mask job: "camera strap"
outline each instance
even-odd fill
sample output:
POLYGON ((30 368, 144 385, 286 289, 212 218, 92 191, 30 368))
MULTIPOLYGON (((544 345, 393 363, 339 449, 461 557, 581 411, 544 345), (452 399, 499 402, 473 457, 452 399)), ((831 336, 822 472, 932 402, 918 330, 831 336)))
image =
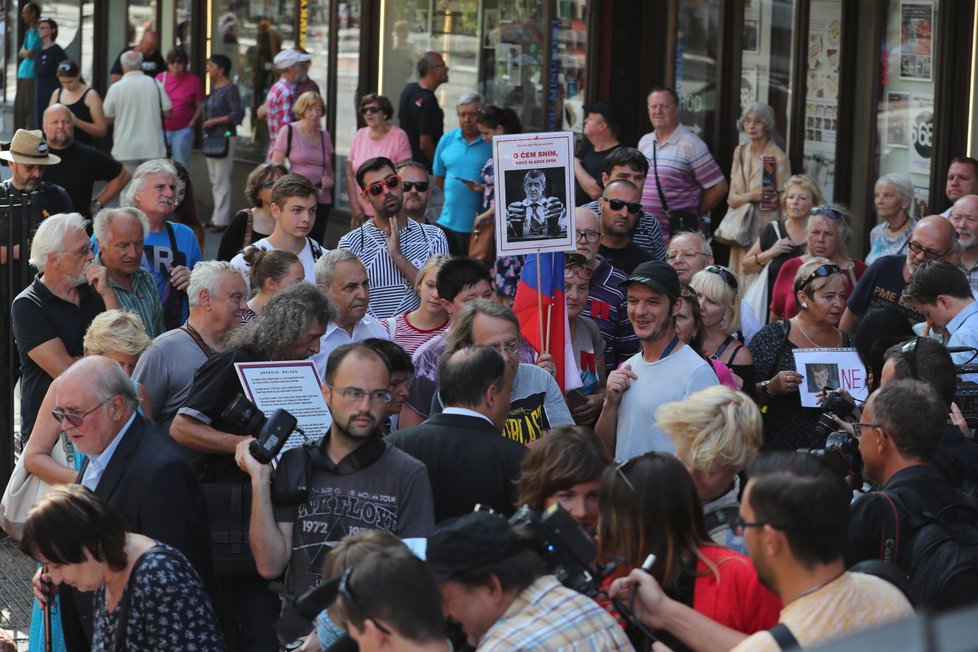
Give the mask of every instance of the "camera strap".
POLYGON ((180 329, 189 335, 202 351, 207 359, 212 358, 215 353, 205 342, 199 332, 190 325, 188 320, 180 329))

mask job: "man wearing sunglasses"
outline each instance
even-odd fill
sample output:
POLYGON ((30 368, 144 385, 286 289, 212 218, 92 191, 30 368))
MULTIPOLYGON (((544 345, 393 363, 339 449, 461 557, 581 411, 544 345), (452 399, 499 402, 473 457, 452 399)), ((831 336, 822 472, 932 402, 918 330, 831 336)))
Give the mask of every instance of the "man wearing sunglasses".
POLYGON ((632 237, 641 209, 641 190, 630 181, 619 179, 607 184, 598 203, 601 221, 601 236, 599 254, 612 265, 628 275, 640 264, 654 259, 652 255, 634 243, 632 237))
POLYGON ((912 307, 900 301, 902 291, 915 270, 927 261, 945 260, 957 266, 961 258, 955 229, 950 221, 938 215, 922 218, 914 227, 905 255, 883 256, 875 260, 858 281, 847 303, 839 328, 854 334, 862 318, 870 309, 888 304, 894 305, 914 324, 924 321, 924 317, 912 307))
POLYGON ((420 306, 420 297, 413 291, 418 270, 429 257, 437 253, 448 254, 448 244, 442 231, 433 226, 416 222, 404 216, 404 188, 392 161, 384 157, 375 157, 363 162, 355 174, 363 198, 372 206, 374 216, 339 239, 338 248, 350 250, 363 262, 370 282, 370 294, 368 314, 376 320, 405 314, 420 306))
POLYGON ((430 199, 435 191, 429 175, 424 165, 412 159, 400 162, 396 166, 396 171, 401 180, 404 200, 403 207, 404 216, 421 224, 430 224, 441 230, 445 236, 451 256, 461 256, 466 255, 453 232, 444 226, 430 220, 427 215, 430 199))

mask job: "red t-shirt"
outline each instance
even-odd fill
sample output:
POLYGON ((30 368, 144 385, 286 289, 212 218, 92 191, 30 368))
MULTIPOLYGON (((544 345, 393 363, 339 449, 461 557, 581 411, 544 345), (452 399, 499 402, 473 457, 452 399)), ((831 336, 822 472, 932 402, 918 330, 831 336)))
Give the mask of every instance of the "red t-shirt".
MULTIPOLYGON (((780 269, 773 288, 770 309, 777 317, 791 318, 798 314, 799 310, 795 298, 793 289, 795 276, 803 261, 801 257, 797 257, 786 260, 780 269)), ((860 279, 867 268, 866 264, 859 260, 853 260, 853 267, 851 271, 843 270, 846 282, 846 297, 851 296, 855 285, 852 279, 854 275, 856 282, 860 279)))
POLYGON ((155 78, 164 85, 164 89, 172 104, 172 118, 163 120, 165 130, 172 131, 187 128, 196 110, 196 102, 204 102, 205 96, 200 79, 195 75, 188 72, 179 76, 167 73, 161 73, 155 78))

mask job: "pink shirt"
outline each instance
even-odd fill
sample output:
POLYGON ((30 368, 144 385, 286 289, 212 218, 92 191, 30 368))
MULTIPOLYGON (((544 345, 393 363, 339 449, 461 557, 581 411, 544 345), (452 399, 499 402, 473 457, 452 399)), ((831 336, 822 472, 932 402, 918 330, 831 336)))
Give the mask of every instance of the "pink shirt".
POLYGON ((205 98, 204 91, 200 80, 196 75, 185 73, 179 76, 167 73, 161 73, 155 78, 164 85, 164 89, 172 104, 172 118, 164 120, 164 126, 166 130, 171 131, 187 128, 196 110, 196 102, 203 102, 205 98))
MULTIPOLYGON (((274 146, 274 151, 285 155, 288 149, 288 133, 290 126, 292 130, 292 137, 291 150, 287 158, 289 162, 290 172, 304 176, 310 180, 315 186, 320 187, 322 178, 325 172, 332 177, 332 164, 333 146, 329 133, 320 128, 319 142, 311 145, 300 132, 297 123, 292 123, 282 127, 278 134, 274 146)), ((319 204, 332 204, 331 190, 322 189, 319 199, 319 204)))
MULTIPOLYGON (((412 157, 412 153, 406 132, 396 126, 391 125, 388 132, 379 140, 372 140, 369 135, 369 128, 365 127, 360 129, 355 133, 349 152, 348 159, 351 163, 354 174, 360 165, 371 158, 382 156, 387 158, 396 164, 412 157)), ((367 216, 373 216, 373 209, 358 191, 356 196, 367 216)))

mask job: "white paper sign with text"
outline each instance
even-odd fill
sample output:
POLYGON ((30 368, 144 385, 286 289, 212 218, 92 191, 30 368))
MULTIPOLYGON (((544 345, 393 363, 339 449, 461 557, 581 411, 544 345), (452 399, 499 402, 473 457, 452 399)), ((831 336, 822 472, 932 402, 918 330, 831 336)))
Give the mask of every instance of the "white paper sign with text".
POLYGON ((802 385, 799 389, 802 407, 819 407, 814 396, 826 387, 833 389, 844 389, 854 398, 860 401, 866 400, 868 393, 865 368, 854 348, 827 348, 825 349, 802 349, 794 351, 797 372, 803 375, 802 385))

